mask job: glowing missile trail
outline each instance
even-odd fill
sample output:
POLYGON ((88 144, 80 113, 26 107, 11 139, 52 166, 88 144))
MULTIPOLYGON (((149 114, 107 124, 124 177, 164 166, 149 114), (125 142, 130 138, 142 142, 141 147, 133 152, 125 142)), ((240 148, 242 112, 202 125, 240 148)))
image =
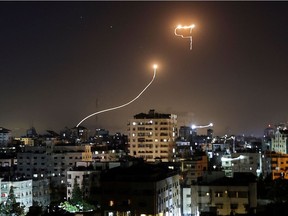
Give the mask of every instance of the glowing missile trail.
POLYGON ((241 155, 235 158, 227 158, 223 157, 222 156, 221 161, 230 161, 241 160, 247 158, 247 156, 241 155))
POLYGON ((176 36, 179 36, 183 38, 189 38, 190 40, 190 50, 192 50, 192 29, 196 26, 193 24, 189 26, 183 26, 179 25, 175 28, 174 33, 176 36), (186 29, 184 30, 189 29, 190 29, 189 34, 191 35, 185 36, 182 34, 178 34, 177 31, 178 30, 180 29, 186 29))
POLYGON ((211 124, 201 126, 199 125, 192 125, 191 128, 193 129, 202 128, 213 127, 213 123, 209 123, 211 124))
POLYGON ((106 109, 93 113, 89 115, 83 119, 78 123, 76 127, 77 127, 83 122, 87 119, 95 115, 106 112, 122 108, 130 104, 139 98, 152 83, 154 81, 156 74, 158 66, 155 64, 153 65, 154 73, 152 79, 148 84, 135 98, 128 102, 122 105, 106 109))

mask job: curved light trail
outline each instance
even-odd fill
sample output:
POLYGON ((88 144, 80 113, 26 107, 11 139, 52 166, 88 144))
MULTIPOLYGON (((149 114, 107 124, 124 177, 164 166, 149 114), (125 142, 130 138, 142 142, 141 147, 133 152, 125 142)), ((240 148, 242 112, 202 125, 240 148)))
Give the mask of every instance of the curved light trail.
POLYGON ((93 113, 89 115, 83 119, 78 123, 76 127, 77 127, 83 122, 89 118, 95 115, 106 112, 122 108, 130 104, 139 98, 152 83, 154 80, 156 76, 157 68, 158 67, 155 63, 153 66, 154 72, 152 79, 147 85, 135 98, 128 102, 122 105, 106 109, 93 113))
POLYGON ((230 161, 241 160, 247 158, 247 156, 241 155, 235 158, 227 158, 223 157, 222 156, 221 161, 230 161))
POLYGON ((213 127, 213 123, 209 123, 211 124, 201 126, 199 125, 192 125, 191 128, 194 129, 202 128, 213 127))
POLYGON ((185 26, 179 25, 175 28, 174 33, 176 36, 179 36, 183 38, 189 38, 190 40, 190 50, 192 50, 192 37, 191 33, 192 35, 192 29, 196 26, 193 24, 189 26, 185 26), (190 35, 186 36, 185 36, 182 34, 178 34, 177 31, 178 30, 180 29, 190 29, 190 35))

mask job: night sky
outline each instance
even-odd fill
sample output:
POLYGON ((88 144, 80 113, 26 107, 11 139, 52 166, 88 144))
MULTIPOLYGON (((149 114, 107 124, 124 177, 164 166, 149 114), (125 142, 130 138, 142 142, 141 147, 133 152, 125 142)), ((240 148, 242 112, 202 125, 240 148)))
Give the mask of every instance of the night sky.
POLYGON ((151 109, 161 113, 172 113, 178 115, 178 126, 195 124, 204 125, 213 122, 214 135, 234 134, 261 135, 268 124, 274 125, 288 120, 288 104, 287 95, 288 77, 286 73, 288 69, 288 2, 91 2, 0 2, 0 69, 1 81, 0 126, 12 130, 12 135, 24 135, 27 129, 34 126, 39 133, 49 130, 59 131, 66 127, 73 128, 87 115, 101 110, 123 104, 134 98, 151 80, 153 73, 152 65, 157 62, 159 66, 155 80, 139 99, 128 106, 117 110, 101 114, 84 121, 82 125, 92 130, 96 128, 105 128, 112 133, 117 132, 126 133, 127 123, 134 115, 142 112, 146 113, 151 109), (179 25, 196 25, 192 32, 193 48, 190 51, 190 39, 174 36, 174 30, 179 25))

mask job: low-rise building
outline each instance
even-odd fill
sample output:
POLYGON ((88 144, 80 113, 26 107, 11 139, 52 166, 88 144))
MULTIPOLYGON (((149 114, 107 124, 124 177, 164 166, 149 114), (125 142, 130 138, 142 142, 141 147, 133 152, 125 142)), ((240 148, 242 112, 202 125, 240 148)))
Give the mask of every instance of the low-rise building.
POLYGON ((70 200, 72 197, 72 193, 75 185, 75 181, 76 181, 83 194, 83 198, 88 200, 91 196, 91 189, 93 184, 93 187, 99 187, 100 185, 100 177, 101 171, 95 170, 88 167, 75 167, 71 170, 67 171, 67 200, 70 200))
POLYGON ((271 172, 272 176, 272 180, 278 179, 279 178, 288 179, 288 154, 284 154, 272 152, 268 152, 268 150, 265 154, 265 172, 266 176, 270 174, 271 172))
POLYGON ((202 177, 203 176, 203 172, 208 170, 208 157, 203 151, 203 154, 199 155, 195 155, 190 159, 182 160, 181 163, 181 170, 183 174, 183 180, 186 186, 187 185, 191 185, 194 181, 194 183, 197 182, 198 178, 202 177))
POLYGON ((236 153, 226 154, 221 158, 222 163, 222 167, 227 177, 232 177, 235 172, 250 172, 257 176, 259 176, 262 172, 262 160, 261 153, 243 152, 236 153))
POLYGON ((202 213, 213 213, 218 215, 243 214, 252 213, 256 213, 257 201, 257 187, 256 178, 253 174, 249 173, 235 173, 232 178, 228 177, 223 177, 210 182, 205 181, 191 186, 191 216, 198 216, 202 213))
POLYGON ((81 161, 84 162, 92 162, 92 156, 91 147, 88 145, 79 145, 55 144, 53 139, 48 139, 44 146, 25 146, 24 152, 19 152, 17 155, 17 172, 23 175, 28 178, 50 178, 51 182, 57 185, 66 184, 67 177, 66 179, 67 170, 71 167, 75 166, 76 163, 81 161))

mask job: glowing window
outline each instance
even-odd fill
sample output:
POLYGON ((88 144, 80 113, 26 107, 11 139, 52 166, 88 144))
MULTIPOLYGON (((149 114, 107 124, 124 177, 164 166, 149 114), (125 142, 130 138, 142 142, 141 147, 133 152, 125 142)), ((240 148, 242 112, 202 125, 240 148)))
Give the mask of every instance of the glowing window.
POLYGON ((114 201, 112 200, 109 201, 109 206, 113 206, 114 205, 114 201))

